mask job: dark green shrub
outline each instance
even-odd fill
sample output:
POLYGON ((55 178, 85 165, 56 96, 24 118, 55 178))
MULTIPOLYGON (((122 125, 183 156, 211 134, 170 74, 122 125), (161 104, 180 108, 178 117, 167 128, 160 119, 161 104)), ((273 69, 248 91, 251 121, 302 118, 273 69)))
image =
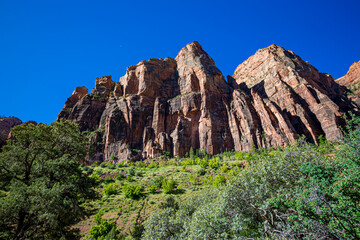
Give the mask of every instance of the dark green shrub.
POLYGON ((205 168, 209 166, 209 163, 207 158, 202 158, 204 159, 198 158, 196 160, 196 164, 200 166, 200 167, 205 169, 205 168))
POLYGON ((116 188, 115 184, 108 184, 110 185, 106 185, 103 190, 103 194, 106 196, 110 196, 111 195, 116 194, 117 191, 116 188))
POLYGON ((113 181, 112 177, 110 176, 104 178, 105 183, 109 183, 113 181))
POLYGON ((94 169, 93 171, 93 168, 89 167, 87 170, 87 174, 89 174, 89 175, 93 173, 94 169))
POLYGON ((212 157, 214 158, 210 159, 209 163, 209 167, 214 169, 218 169, 220 166, 220 157, 212 157))
POLYGON ((227 163, 224 163, 220 168, 221 172, 226 173, 228 171, 228 167, 227 163))
POLYGON ((168 180, 164 179, 162 182, 162 189, 164 193, 168 194, 173 192, 175 187, 175 181, 173 180, 168 180))
POLYGON ((146 164, 142 161, 138 161, 137 163, 136 161, 136 166, 140 168, 144 168, 145 167, 146 169, 146 164))
POLYGON ((195 185, 194 186, 199 184, 199 180, 197 176, 193 174, 191 175, 189 175, 188 178, 191 185, 195 185))
POLYGON ((144 226, 140 223, 135 223, 133 229, 131 231, 131 236, 136 240, 140 240, 142 236, 144 230, 144 226))
POLYGON ((115 164, 112 163, 108 163, 107 166, 108 169, 115 169, 116 168, 115 164))
POLYGON ((165 202, 161 202, 160 207, 160 209, 171 208, 175 210, 178 210, 179 208, 179 203, 171 196, 169 197, 167 197, 165 202))
POLYGON ((121 173, 120 173, 116 175, 116 179, 120 181, 121 180, 125 178, 125 176, 121 173))
POLYGON ((107 235, 111 232, 116 231, 116 223, 114 222, 109 222, 108 220, 104 219, 102 219, 103 212, 101 210, 99 213, 95 215, 95 220, 94 218, 96 225, 95 225, 92 226, 89 232, 90 238, 97 239, 106 239, 107 235))
POLYGON ((129 169, 128 174, 128 175, 133 176, 135 176, 135 169, 133 167, 129 169))
POLYGON ((102 168, 106 167, 106 165, 103 161, 100 165, 101 169, 102 168))
POLYGON ((123 187, 123 191, 126 198, 128 198, 135 199, 140 197, 141 196, 141 192, 142 190, 141 186, 135 185, 124 185, 123 187))
POLYGON ((156 186, 155 185, 151 185, 149 189, 149 193, 150 193, 154 194, 156 191, 156 186))
POLYGON ((103 174, 104 173, 100 170, 98 170, 96 171, 97 175, 102 176, 103 174))
POLYGON ((153 162, 147 167, 152 168, 158 168, 158 164, 155 162, 153 162))
POLYGON ((215 187, 219 187, 219 186, 224 184, 226 183, 226 179, 224 175, 219 174, 219 175, 216 176, 213 182, 213 186, 215 187))
POLYGON ((157 176, 153 181, 153 183, 157 189, 160 189, 162 187, 162 183, 165 178, 164 176, 157 176))
POLYGON ((198 176, 202 176, 206 174, 206 169, 202 168, 201 169, 197 171, 197 174, 198 176))

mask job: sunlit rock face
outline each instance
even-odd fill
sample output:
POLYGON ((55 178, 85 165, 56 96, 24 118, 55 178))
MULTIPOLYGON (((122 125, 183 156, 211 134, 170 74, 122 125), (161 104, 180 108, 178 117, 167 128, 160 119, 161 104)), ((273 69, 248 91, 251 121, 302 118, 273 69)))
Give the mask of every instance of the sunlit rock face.
POLYGON ((197 41, 185 46, 179 53, 176 58, 152 59, 127 68, 126 74, 116 83, 112 81, 111 75, 96 79, 95 87, 89 95, 85 87, 77 88, 68 100, 58 117, 68 119, 78 123, 81 130, 90 132, 91 139, 95 147, 95 153, 88 158, 100 161, 115 159, 119 160, 128 159, 135 160, 146 157, 155 157, 167 152, 175 156, 184 156, 191 148, 204 150, 209 153, 214 154, 234 149, 238 151, 248 151, 253 147, 275 147, 288 145, 303 135, 308 141, 316 143, 319 136, 324 135, 330 140, 340 139, 342 135, 340 127, 343 123, 341 116, 348 111, 356 111, 353 103, 341 95, 343 89, 327 74, 319 73, 318 70, 293 53, 275 45, 259 50, 252 56, 238 66, 232 76, 228 76, 226 81, 220 70, 216 66, 214 60, 206 53, 197 41))
POLYGON ((360 105, 360 61, 359 61, 352 64, 349 69, 345 76, 342 77, 335 80, 335 81, 344 88, 340 89, 342 90, 342 94, 344 94, 359 107, 360 105))

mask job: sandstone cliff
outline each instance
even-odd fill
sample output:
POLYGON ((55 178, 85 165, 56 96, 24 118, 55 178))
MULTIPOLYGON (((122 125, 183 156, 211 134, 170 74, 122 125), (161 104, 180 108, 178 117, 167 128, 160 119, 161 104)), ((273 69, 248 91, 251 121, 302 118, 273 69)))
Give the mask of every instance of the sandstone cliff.
POLYGON ((344 87, 343 89, 343 93, 347 95, 350 100, 354 101, 357 105, 358 106, 360 106, 360 61, 354 63, 350 66, 349 70, 346 74, 346 75, 336 80, 337 83, 344 87))
POLYGON ((11 130, 14 126, 22 124, 22 121, 19 119, 15 117, 7 117, 5 118, 1 118, 0 121, 0 150, 1 152, 1 148, 5 145, 7 140, 11 137, 9 135, 11 131, 11 130))
POLYGON ((227 82, 212 59, 196 41, 187 45, 181 50, 176 58, 152 59, 127 68, 126 74, 116 83, 108 76, 96 79, 95 87, 89 95, 85 87, 76 88, 73 94, 67 101, 57 119, 64 118, 77 122, 81 130, 90 132, 92 141, 96 147, 96 154, 90 157, 94 160, 104 161, 114 157, 120 160, 128 158, 152 157, 168 152, 175 156, 183 156, 191 148, 204 150, 212 154, 230 150, 247 151, 252 147, 284 146, 296 140, 299 136, 304 135, 308 141, 316 143, 319 136, 324 135, 330 140, 340 139, 342 134, 340 128, 344 112, 355 111, 351 102, 341 95, 341 89, 330 75, 322 73, 293 53, 275 45, 259 50, 247 60, 237 67, 232 77, 228 75, 227 82))

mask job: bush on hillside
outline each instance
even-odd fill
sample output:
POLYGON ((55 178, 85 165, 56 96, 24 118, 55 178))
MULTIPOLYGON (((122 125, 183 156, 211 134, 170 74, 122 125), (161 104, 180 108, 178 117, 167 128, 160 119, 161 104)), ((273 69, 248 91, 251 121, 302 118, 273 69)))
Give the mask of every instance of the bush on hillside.
POLYGON ((142 190, 141 186, 135 185, 124 185, 123 187, 123 191, 126 198, 136 199, 140 197, 141 195, 142 190))
MULTIPOLYGON (((355 118, 348 122, 348 132, 345 136, 342 148, 335 156, 324 155, 324 150, 307 143, 302 138, 292 146, 276 151, 259 151, 253 156, 235 154, 238 160, 246 159, 247 165, 223 186, 219 183, 218 188, 209 188, 183 202, 178 209, 166 208, 153 214, 144 223, 145 229, 143 239, 240 239, 244 238, 273 239, 360 239, 360 233, 360 136, 359 119, 355 118)), ((219 182, 223 182, 222 177, 219 177, 219 182)))

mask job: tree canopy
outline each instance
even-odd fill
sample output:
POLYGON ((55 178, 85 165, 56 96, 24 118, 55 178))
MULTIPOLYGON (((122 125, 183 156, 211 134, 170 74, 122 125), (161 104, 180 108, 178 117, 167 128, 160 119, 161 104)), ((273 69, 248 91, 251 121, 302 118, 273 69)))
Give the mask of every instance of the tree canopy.
POLYGON ((0 238, 27 239, 48 238, 52 239, 69 238, 75 238, 75 230, 71 230, 70 226, 85 216, 86 212, 80 204, 83 200, 94 196, 93 181, 87 175, 82 173, 79 162, 84 160, 86 153, 86 143, 76 124, 63 120, 49 125, 43 124, 35 125, 31 124, 17 126, 12 131, 13 139, 8 141, 0 155, 0 238))

